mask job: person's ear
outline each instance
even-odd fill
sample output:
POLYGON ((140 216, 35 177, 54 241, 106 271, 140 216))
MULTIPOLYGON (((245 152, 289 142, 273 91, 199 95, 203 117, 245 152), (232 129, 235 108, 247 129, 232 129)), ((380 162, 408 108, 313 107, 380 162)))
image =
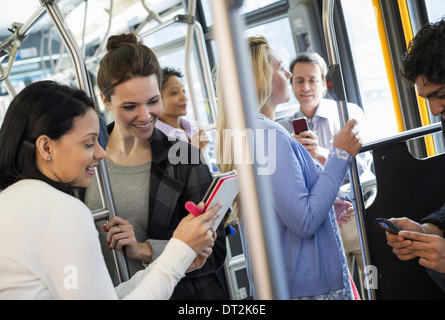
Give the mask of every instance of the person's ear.
POLYGON ((110 104, 109 102, 103 93, 101 91, 100 95, 101 99, 107 110, 107 111, 111 111, 109 104, 110 104))
POLYGON ((49 163, 52 159, 53 154, 52 149, 52 141, 49 137, 45 135, 42 135, 37 138, 36 143, 36 158, 40 158, 49 163))

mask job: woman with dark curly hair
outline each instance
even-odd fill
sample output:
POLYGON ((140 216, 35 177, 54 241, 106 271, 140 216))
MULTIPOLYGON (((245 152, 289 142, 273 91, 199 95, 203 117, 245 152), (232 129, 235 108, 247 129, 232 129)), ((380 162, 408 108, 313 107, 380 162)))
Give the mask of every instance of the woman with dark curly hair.
POLYGON ((188 98, 187 98, 184 85, 182 81, 183 75, 180 70, 168 67, 164 67, 162 70, 161 94, 163 103, 163 109, 156 123, 156 127, 167 135, 186 141, 197 147, 202 151, 204 150, 208 143, 208 137, 204 130, 197 131, 198 128, 191 122, 186 120, 188 98))

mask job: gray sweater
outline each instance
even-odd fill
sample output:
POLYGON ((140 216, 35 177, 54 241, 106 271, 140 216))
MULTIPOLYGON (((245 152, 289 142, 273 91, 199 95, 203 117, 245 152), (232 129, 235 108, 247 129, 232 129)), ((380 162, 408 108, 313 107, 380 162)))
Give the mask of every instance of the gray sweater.
MULTIPOLYGON (((149 204, 149 187, 151 162, 136 166, 122 166, 114 163, 106 159, 106 163, 115 205, 116 215, 128 221, 134 228, 136 239, 140 242, 148 241, 152 245, 153 249, 153 261, 157 258, 164 248, 168 241, 166 240, 159 240, 147 241, 148 212, 149 204)), ((118 276, 113 255, 106 240, 107 234, 101 229, 105 221, 96 222, 96 227, 98 231, 102 250, 106 264, 112 278, 114 285, 119 285, 118 276)), ((93 211, 102 207, 98 186, 97 179, 93 179, 91 186, 86 190, 85 201, 86 205, 93 211)), ((128 268, 131 276, 138 271, 145 268, 140 260, 132 259, 127 257, 128 268)))

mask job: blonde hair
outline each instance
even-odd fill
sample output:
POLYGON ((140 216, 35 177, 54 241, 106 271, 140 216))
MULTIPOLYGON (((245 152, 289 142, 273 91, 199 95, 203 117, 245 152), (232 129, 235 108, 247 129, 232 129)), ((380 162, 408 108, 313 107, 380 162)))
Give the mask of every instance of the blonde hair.
MULTIPOLYGON (((258 107, 257 110, 260 111, 267 103, 272 95, 273 85, 273 73, 274 75, 273 63, 270 46, 266 38, 262 36, 254 36, 248 38, 250 53, 257 92, 258 107)), ((216 156, 218 169, 222 173, 234 170, 234 164, 233 145, 230 139, 224 139, 224 130, 229 128, 227 116, 224 106, 220 84, 219 73, 216 73, 217 78, 215 80, 217 89, 218 103, 217 124, 216 129, 219 136, 219 140, 216 144, 216 156)), ((226 225, 238 220, 240 216, 240 199, 238 195, 233 204, 231 214, 226 220, 226 225)))
POLYGON ((270 47, 266 38, 262 36, 254 36, 248 38, 253 69, 256 84, 258 104, 258 110, 260 110, 269 100, 272 94, 273 88, 273 73, 274 75, 272 56, 270 47))

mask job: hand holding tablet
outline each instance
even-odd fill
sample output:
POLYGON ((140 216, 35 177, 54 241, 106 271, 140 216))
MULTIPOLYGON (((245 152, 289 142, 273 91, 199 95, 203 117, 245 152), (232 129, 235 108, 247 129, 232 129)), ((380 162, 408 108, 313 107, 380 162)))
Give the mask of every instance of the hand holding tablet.
POLYGON ((239 192, 238 175, 236 170, 223 174, 215 178, 208 190, 203 200, 205 206, 203 210, 200 210, 193 202, 189 201, 185 204, 185 208, 192 214, 196 216, 200 215, 211 207, 218 203, 222 204, 221 211, 220 209, 221 214, 211 229, 215 231, 223 219, 225 214, 230 207, 239 192))

